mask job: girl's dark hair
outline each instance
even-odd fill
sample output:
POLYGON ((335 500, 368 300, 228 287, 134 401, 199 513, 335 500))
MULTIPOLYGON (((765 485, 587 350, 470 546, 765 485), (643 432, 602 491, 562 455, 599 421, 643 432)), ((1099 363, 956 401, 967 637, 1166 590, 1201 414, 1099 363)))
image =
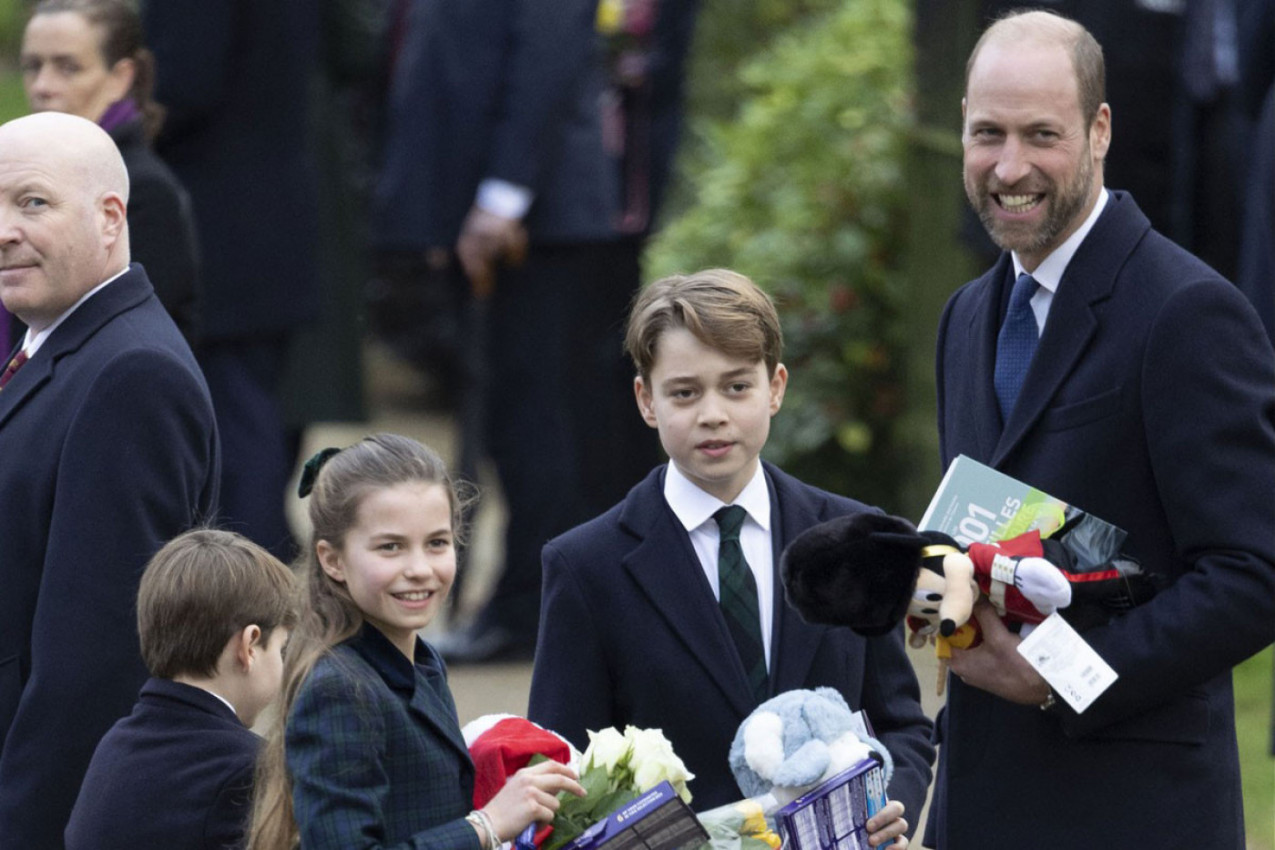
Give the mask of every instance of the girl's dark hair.
POLYGON ((143 128, 147 140, 151 140, 158 134, 164 118, 164 108, 153 97, 156 75, 154 55, 145 46, 142 23, 135 5, 127 0, 42 0, 33 8, 32 17, 44 14, 72 12, 84 17, 100 34, 99 50, 108 69, 123 59, 132 59, 135 67, 134 81, 128 95, 141 111, 143 128))

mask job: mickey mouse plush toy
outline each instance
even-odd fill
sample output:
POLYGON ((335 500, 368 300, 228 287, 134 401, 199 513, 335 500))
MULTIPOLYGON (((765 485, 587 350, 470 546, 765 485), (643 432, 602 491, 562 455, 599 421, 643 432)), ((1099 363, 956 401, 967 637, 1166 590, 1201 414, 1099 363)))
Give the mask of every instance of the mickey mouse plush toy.
POLYGON ((906 617, 912 646, 919 649, 928 639, 935 642, 941 663, 938 690, 942 694, 950 647, 972 647, 982 639, 975 620, 970 619, 977 595, 985 595, 1011 630, 1018 631, 1024 624, 1038 624, 1056 610, 1079 631, 1104 622, 1116 613, 1146 601, 1156 592, 1152 578, 1132 559, 1120 556, 1093 569, 1079 570, 1075 557, 1059 539, 1042 539, 1037 530, 997 543, 976 543, 963 550, 949 535, 932 531, 918 532, 906 519, 886 515, 862 513, 841 517, 811 528, 793 540, 782 555, 781 570, 788 600, 807 622, 846 626, 867 637, 886 634, 906 617))

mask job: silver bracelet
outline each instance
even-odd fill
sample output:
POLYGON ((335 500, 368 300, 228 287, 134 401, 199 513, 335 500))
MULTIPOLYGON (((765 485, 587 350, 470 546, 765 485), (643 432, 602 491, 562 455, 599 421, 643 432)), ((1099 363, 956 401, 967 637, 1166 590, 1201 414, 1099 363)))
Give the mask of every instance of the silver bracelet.
POLYGON ((475 826, 481 828, 487 837, 487 845, 486 850, 500 850, 503 843, 497 834, 490 817, 486 812, 480 809, 476 809, 466 816, 465 820, 475 826))

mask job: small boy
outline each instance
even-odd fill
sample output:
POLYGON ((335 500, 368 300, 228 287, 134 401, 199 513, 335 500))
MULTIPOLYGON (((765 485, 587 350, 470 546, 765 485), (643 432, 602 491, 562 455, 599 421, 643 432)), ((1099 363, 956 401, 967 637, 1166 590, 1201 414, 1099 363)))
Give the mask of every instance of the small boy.
POLYGON ((141 578, 138 597, 138 627, 143 658, 151 673, 131 714, 114 724, 96 748, 65 833, 67 850, 106 850, 130 848, 202 849, 243 847, 251 806, 254 770, 261 738, 248 729, 281 688, 283 650, 296 617, 294 577, 287 567, 255 543, 228 531, 197 529, 174 538, 153 557, 141 578))
MULTIPOLYGON (((696 779, 690 784, 695 809, 703 811, 742 797, 728 766, 728 749, 740 723, 760 702, 783 691, 829 685, 842 693, 851 707, 864 709, 897 765, 888 791, 914 819, 923 806, 934 753, 917 683, 899 633, 867 640, 846 629, 807 625, 783 600, 778 554, 799 532, 836 516, 874 509, 801 483, 759 457, 786 390, 788 372, 780 360, 782 341, 778 316, 768 296, 741 274, 719 269, 661 279, 639 293, 630 313, 625 345, 638 370, 633 384, 640 415, 658 434, 670 462, 655 469, 610 511, 549 542, 543 550, 544 587, 541 620, 528 717, 583 747, 589 730, 630 725, 661 728, 696 779)), ((908 825, 895 813, 874 823, 878 845, 903 831, 908 825)))

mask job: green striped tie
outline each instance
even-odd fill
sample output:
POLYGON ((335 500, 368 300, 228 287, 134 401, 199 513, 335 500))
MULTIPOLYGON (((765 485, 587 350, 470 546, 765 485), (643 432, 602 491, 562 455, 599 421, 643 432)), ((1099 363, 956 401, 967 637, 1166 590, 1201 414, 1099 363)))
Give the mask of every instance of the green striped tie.
POLYGON ((743 507, 736 505, 721 508, 714 515, 720 530, 720 545, 718 563, 721 608, 747 674, 756 703, 764 701, 768 694, 768 677, 762 638, 757 589, 752 572, 744 557, 740 542, 740 530, 747 511, 743 507))

